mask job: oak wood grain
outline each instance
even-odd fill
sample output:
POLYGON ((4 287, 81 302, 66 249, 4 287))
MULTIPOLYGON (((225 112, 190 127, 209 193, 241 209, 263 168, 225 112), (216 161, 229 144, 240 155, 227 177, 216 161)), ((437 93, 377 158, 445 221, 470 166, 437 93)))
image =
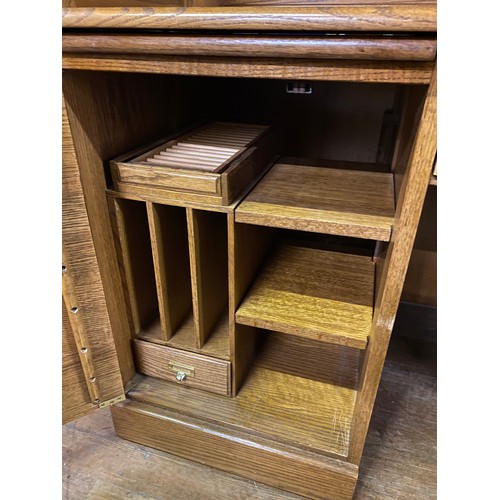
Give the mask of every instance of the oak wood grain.
MULTIPOLYGON (((327 7, 355 5, 386 5, 417 4, 426 4, 435 5, 437 0, 307 0, 307 7, 316 6, 327 7)), ((288 7, 293 6, 300 7, 304 7, 304 0, 223 0, 223 6, 244 6, 248 7, 252 6, 283 7, 288 7)), ((77 1, 100 1, 98 0, 74 0, 77 1)), ((104 0, 108 2, 113 0, 104 0)))
MULTIPOLYGON (((207 209, 211 211, 226 212, 230 210, 224 206, 222 197, 219 195, 203 193, 178 189, 157 187, 147 185, 120 183, 117 191, 114 191, 113 195, 118 198, 133 199, 144 201, 149 201, 155 203, 207 209)), ((188 179, 184 178, 183 183, 190 182, 188 179)))
POLYGON ((182 208, 155 204, 146 202, 153 255, 159 310, 164 340, 169 340, 192 309, 190 271, 186 213, 182 208))
POLYGON ((353 427, 354 431, 351 442, 349 458, 353 463, 359 463, 361 456, 389 342, 417 229, 419 219, 428 186, 428 181, 436 153, 436 94, 437 76, 435 71, 430 85, 428 89, 421 120, 418 128, 402 185, 396 212, 394 232, 388 248, 378 294, 375 303, 373 325, 362 371, 359 394, 357 399, 353 427))
POLYGON ((335 459, 297 451, 292 448, 278 445, 272 441, 229 429, 223 429, 200 418, 183 417, 181 420, 177 414, 137 402, 126 402, 112 408, 114 423, 118 435, 126 439, 159 449, 251 479, 262 481, 273 486, 313 498, 332 498, 338 500, 351 500, 357 477, 357 467, 345 464, 335 459))
POLYGON ((84 416, 93 411, 95 407, 90 396, 82 366, 73 334, 67 311, 63 300, 62 307, 62 413, 62 420, 63 424, 84 416))
POLYGON ((354 36, 306 37, 277 37, 248 35, 244 37, 237 36, 175 35, 154 35, 86 34, 62 34, 62 48, 64 53, 74 53, 137 54, 189 55, 253 57, 275 57, 372 60, 434 61, 436 54, 436 39, 384 37, 377 38, 373 37, 363 38, 354 36))
POLYGON ((159 306, 155 283, 155 274, 150 233, 148 227, 148 216, 145 204, 133 201, 115 199, 117 226, 119 237, 119 244, 123 262, 129 300, 134 326, 135 335, 158 316, 159 306))
POLYGON ((235 313, 271 246, 274 236, 273 230, 269 228, 253 226, 244 224, 235 224, 234 213, 228 215, 228 252, 229 274, 229 327, 231 347, 232 371, 232 384, 233 396, 236 395, 253 360, 258 342, 258 329, 235 324, 235 313))
POLYGON ((437 188, 430 185, 427 190, 423 207, 408 268, 401 299, 403 301, 436 307, 437 303, 437 188))
POLYGON ((227 313, 228 301, 228 272, 227 229, 227 215, 187 208, 187 218, 193 305, 197 347, 202 348, 222 314, 227 313))
POLYGON ((62 463, 63 499, 68 500, 77 500, 88 497, 106 500, 115 499, 165 498, 166 491, 171 500, 192 498, 220 500, 232 498, 259 500, 302 500, 302 497, 274 488, 145 446, 121 439, 115 434, 110 409, 104 409, 88 417, 63 426, 62 433, 63 448, 62 463))
POLYGON ((419 124, 426 93, 426 87, 408 87, 403 89, 402 94, 402 105, 400 122, 391 164, 391 169, 394 173, 395 195, 397 201, 405 174, 414 141, 417 128, 419 124))
POLYGON ((271 30, 386 31, 420 31, 431 32, 436 31, 436 4, 416 4, 400 5, 345 5, 326 7, 241 7, 187 8, 183 9, 162 7, 144 9, 136 7, 126 8, 95 8, 91 9, 67 8, 62 11, 63 16, 62 23, 63 28, 143 28, 188 29, 271 30))
MULTIPOLYGON (((422 307, 411 307, 412 315, 406 307, 399 310, 382 377, 364 452, 354 499, 395 499, 432 500, 436 499, 436 343, 406 338, 408 327, 414 327, 416 321, 428 320, 418 329, 433 332, 430 339, 435 339, 435 314, 422 314, 422 307)), ((198 498, 220 500, 235 498, 258 500, 299 500, 304 498, 166 453, 119 438, 115 433, 109 409, 103 409, 62 427, 63 458, 63 497, 72 500, 84 499, 89 493, 106 497, 112 484, 120 488, 121 498, 163 498, 166 490, 172 499, 198 498)))
POLYGON ((391 174, 300 166, 277 163, 236 209, 236 222, 341 235, 389 241, 393 222, 394 208, 393 179, 391 174))
POLYGON ((228 206, 213 204, 214 197, 210 198, 211 203, 206 203, 199 201, 199 197, 195 198, 198 201, 193 201, 191 197, 184 192, 157 190, 150 190, 146 189, 139 194, 135 193, 121 192, 115 191, 107 188, 106 193, 109 198, 126 199, 134 201, 149 202, 173 206, 198 209, 220 213, 229 213, 233 211, 235 206, 241 201, 241 197, 228 206))
MULTIPOLYGON (((192 171, 186 168, 175 168, 179 163, 162 162, 162 160, 157 160, 158 165, 148 165, 144 164, 134 165, 130 165, 122 163, 116 163, 117 174, 117 182, 114 187, 119 191, 126 191, 127 183, 130 191, 137 187, 134 184, 155 187, 164 187, 174 189, 186 189, 190 191, 197 191, 213 195, 220 194, 220 181, 218 176, 209 172, 200 173, 192 171), (162 163, 166 164, 163 166, 159 165, 162 163), (173 167, 171 169, 164 167, 173 167)), ((190 165, 182 165, 187 168, 190 165)))
POLYGON ((128 382, 135 373, 130 346, 131 330, 126 306, 127 300, 122 285, 105 191, 106 187, 106 175, 104 163, 122 152, 176 129, 181 129, 188 122, 194 122, 190 106, 184 106, 182 85, 174 78, 167 83, 178 90, 175 101, 165 91, 165 82, 138 75, 129 75, 126 86, 119 75, 78 72, 65 72, 63 76, 63 89, 75 152, 78 161, 79 173, 98 263, 105 299, 124 383, 128 382), (183 117, 179 118, 174 109, 183 106, 183 117), (149 92, 140 92, 147 81, 149 92), (163 111, 167 108, 170 112, 167 119, 163 111))
MULTIPOLYGON (((93 7, 97 8, 110 7, 123 7, 123 0, 63 0, 63 7, 71 7, 86 8, 93 7), (65 3, 69 4, 71 5, 65 5, 65 3)), ((175 0, 127 0, 127 5, 131 7, 152 7, 150 6, 163 7, 182 6, 184 2, 175 0)))
POLYGON ((137 338, 150 342, 204 355, 226 360, 230 360, 230 351, 229 332, 227 314, 223 313, 205 343, 201 348, 197 348, 195 327, 193 315, 191 312, 179 326, 172 338, 167 341, 163 340, 160 321, 159 319, 151 323, 138 334, 137 338))
POLYGON ((367 257, 300 247, 282 245, 275 250, 266 262, 236 313, 236 322, 245 325, 288 333, 294 335, 364 349, 366 345, 371 327, 373 308, 374 271, 372 259, 367 257))
MULTIPOLYGON (((68 270, 67 265, 64 265, 65 272, 63 272, 62 287, 63 302, 66 309, 66 317, 69 322, 75 345, 80 361, 84 376, 85 381, 90 399, 94 404, 100 401, 101 396, 94 363, 93 349, 90 345, 89 339, 86 332, 86 327, 82 313, 80 304, 80 300, 76 292, 76 277, 72 268, 68 270)), ((63 246, 63 262, 69 262, 67 254, 63 246)))
POLYGON ((183 386, 196 388, 228 396, 230 392, 230 363, 210 357, 184 351, 166 346, 162 346, 137 339, 134 343, 134 350, 137 369, 139 373, 156 377, 176 383, 176 373, 168 366, 172 364, 181 371, 186 368, 186 379, 178 383, 183 386))
POLYGON ((432 74, 433 62, 358 61, 326 60, 310 60, 304 59, 288 60, 285 65, 283 59, 264 58, 212 57, 192 56, 178 56, 116 55, 110 56, 94 54, 64 54, 62 60, 63 69, 102 71, 180 75, 215 76, 243 78, 266 78, 292 80, 367 82, 376 83, 428 84, 432 74))
POLYGON ((279 152, 282 146, 282 138, 280 133, 272 130, 268 130, 236 159, 232 161, 221 175, 221 181, 222 199, 224 204, 228 204, 232 202, 242 194, 250 190, 256 182, 269 167, 270 164, 279 152))
POLYGON ((279 443, 288 444, 335 457, 345 457, 348 452, 350 428, 356 393, 358 368, 361 351, 347 347, 308 341, 284 334, 270 333, 260 333, 266 340, 236 397, 230 398, 191 389, 188 397, 179 385, 149 378, 137 377, 128 394, 131 399, 163 407, 176 412, 194 417, 198 415, 211 422, 268 437, 279 443), (315 359, 313 367, 307 363, 315 359))
POLYGON ((436 306, 437 300, 437 251, 422 250, 415 247, 412 252, 405 280, 405 283, 402 294, 402 300, 414 303, 436 306))
MULTIPOLYGON (((66 369, 65 374, 69 379, 63 383, 68 390, 64 393, 80 392, 81 398, 72 399, 63 408, 63 421, 69 421, 88 409, 88 401, 97 404, 123 395, 124 381, 128 381, 128 376, 132 377, 133 369, 130 348, 120 339, 114 338, 97 260, 94 241, 89 222, 87 207, 84 197, 75 148, 69 125, 66 102, 62 100, 62 161, 62 212, 63 274, 63 281, 67 314, 73 315, 70 330, 74 336, 71 345, 77 349, 76 354, 83 357, 82 362, 90 353, 92 361, 83 371, 87 388, 92 390, 85 399, 81 393, 81 375, 79 371, 84 365, 77 368, 74 364, 74 370, 66 369), (119 365, 117 354, 117 349, 121 353, 119 365), (98 396, 93 388, 98 386, 98 396)), ((66 323, 65 336, 69 333, 66 323)))

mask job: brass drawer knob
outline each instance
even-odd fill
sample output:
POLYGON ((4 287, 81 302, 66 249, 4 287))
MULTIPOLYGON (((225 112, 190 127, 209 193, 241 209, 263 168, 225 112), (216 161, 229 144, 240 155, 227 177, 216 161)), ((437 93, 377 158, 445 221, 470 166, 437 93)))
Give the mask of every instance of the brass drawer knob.
POLYGON ((181 364, 174 362, 169 362, 168 366, 168 370, 174 373, 175 377, 178 382, 184 382, 188 376, 194 378, 195 376, 195 369, 192 367, 185 366, 181 364))

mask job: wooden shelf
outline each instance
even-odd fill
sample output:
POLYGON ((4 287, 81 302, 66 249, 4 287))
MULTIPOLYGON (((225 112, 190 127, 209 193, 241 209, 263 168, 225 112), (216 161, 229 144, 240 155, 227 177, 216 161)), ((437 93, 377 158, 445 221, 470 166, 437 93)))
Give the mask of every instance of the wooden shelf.
POLYGON ((352 417, 357 390, 360 350, 302 339, 296 337, 270 332, 241 389, 234 399, 190 388, 188 394, 185 387, 149 377, 137 376, 128 395, 130 399, 160 406, 180 414, 203 418, 210 422, 240 430, 249 430, 258 435, 327 455, 345 457, 348 453, 352 417))
POLYGON ((312 339, 364 349, 371 329, 373 310, 374 276, 374 263, 370 257, 281 244, 271 255, 265 263, 260 273, 236 312, 236 323, 286 333, 312 339))
POLYGON ((276 163, 236 210, 236 222, 275 227, 386 241, 390 240, 394 217, 394 196, 393 177, 391 173, 385 173, 327 168, 276 163))
POLYGON ((192 313, 185 319, 173 336, 169 341, 164 341, 162 335, 160 319, 158 318, 141 331, 137 336, 138 339, 172 347, 225 360, 230 360, 229 328, 228 323, 228 314, 227 309, 220 317, 216 325, 212 331, 207 341, 201 349, 196 347, 195 340, 195 327, 192 313))

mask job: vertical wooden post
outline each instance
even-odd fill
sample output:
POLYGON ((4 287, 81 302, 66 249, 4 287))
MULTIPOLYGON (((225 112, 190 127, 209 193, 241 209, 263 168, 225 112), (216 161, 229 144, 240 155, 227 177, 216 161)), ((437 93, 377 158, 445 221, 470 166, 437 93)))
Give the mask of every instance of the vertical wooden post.
POLYGON ((417 132, 397 203, 394 229, 388 249, 375 306, 373 323, 362 371, 352 426, 352 436, 348 460, 356 464, 360 462, 363 449, 391 334, 417 229, 420 216, 436 151, 436 68, 429 86, 419 127, 417 132))

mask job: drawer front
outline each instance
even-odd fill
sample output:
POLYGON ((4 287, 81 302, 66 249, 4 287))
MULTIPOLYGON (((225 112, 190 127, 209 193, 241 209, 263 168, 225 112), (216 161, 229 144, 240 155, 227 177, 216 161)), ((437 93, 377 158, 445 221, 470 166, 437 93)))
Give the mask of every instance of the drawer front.
POLYGON ((230 395, 230 363, 228 362, 189 352, 140 340, 135 340, 134 345, 137 371, 143 374, 156 377, 192 387, 224 395, 230 395))
POLYGON ((116 170, 115 187, 118 191, 121 183, 145 185, 166 188, 183 189, 216 195, 220 195, 221 191, 220 184, 220 175, 193 171, 183 171, 180 169, 169 169, 166 167, 160 167, 117 163, 115 165, 116 170))

